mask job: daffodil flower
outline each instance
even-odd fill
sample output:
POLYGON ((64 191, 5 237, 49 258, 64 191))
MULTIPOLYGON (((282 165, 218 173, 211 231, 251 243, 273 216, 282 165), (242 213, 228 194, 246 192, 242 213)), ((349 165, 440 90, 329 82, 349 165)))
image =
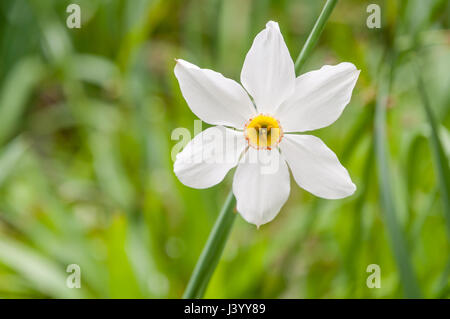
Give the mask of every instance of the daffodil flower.
POLYGON ((326 65, 319 69, 296 77, 294 64, 277 23, 272 21, 266 23, 266 28, 257 35, 245 59, 241 74, 241 85, 217 72, 207 69, 202 69, 179 58, 174 70, 182 93, 193 113, 205 122, 214 125, 195 136, 177 156, 173 170, 182 183, 192 188, 208 188, 222 181, 230 169, 237 166, 233 181, 233 192, 237 202, 237 210, 245 220, 258 226, 270 222, 278 213, 288 198, 290 191, 290 169, 295 180, 300 187, 317 196, 328 199, 344 198, 354 193, 356 188, 347 171, 341 164, 334 152, 327 147, 322 140, 314 136, 292 133, 309 131, 325 127, 337 120, 349 102, 360 71, 353 64, 345 62, 334 66, 326 65), (276 170, 267 172, 267 162, 276 163, 276 170))

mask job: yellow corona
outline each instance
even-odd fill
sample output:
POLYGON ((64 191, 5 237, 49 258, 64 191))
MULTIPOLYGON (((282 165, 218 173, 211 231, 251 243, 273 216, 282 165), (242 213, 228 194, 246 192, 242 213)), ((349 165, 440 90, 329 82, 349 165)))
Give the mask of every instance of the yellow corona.
POLYGON ((246 123, 244 129, 244 134, 247 141, 250 146, 256 149, 271 149, 279 144, 283 136, 283 132, 280 124, 278 120, 270 115, 264 114, 260 114, 250 119, 246 123))

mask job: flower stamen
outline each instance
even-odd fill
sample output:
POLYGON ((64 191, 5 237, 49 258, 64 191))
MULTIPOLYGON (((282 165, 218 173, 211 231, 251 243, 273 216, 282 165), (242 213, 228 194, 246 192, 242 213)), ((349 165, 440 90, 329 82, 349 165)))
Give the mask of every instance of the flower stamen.
POLYGON ((244 135, 250 146, 256 149, 266 149, 270 150, 279 144, 283 136, 283 132, 280 124, 278 120, 270 115, 264 114, 260 114, 250 119, 246 122, 244 129, 244 135))

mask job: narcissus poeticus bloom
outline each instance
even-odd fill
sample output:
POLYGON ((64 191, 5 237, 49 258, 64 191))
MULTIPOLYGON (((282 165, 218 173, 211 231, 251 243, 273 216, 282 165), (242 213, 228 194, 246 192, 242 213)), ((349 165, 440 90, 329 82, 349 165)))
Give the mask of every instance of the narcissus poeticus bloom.
POLYGON ((176 157, 174 172, 182 183, 193 188, 208 188, 222 181, 229 170, 237 165, 233 182, 233 192, 237 201, 237 210, 245 220, 258 226, 269 222, 277 215, 290 194, 290 180, 289 167, 298 185, 316 196, 329 199, 339 199, 353 194, 356 188, 347 171, 341 164, 335 154, 318 137, 291 133, 309 131, 325 127, 337 120, 349 102, 360 71, 352 64, 345 62, 334 66, 326 65, 319 69, 296 77, 293 62, 277 23, 271 21, 266 24, 266 28, 257 35, 245 59, 241 74, 241 85, 217 72, 207 69, 202 69, 181 59, 177 60, 175 71, 182 93, 193 113, 205 122, 216 126, 207 129, 196 136, 176 157))

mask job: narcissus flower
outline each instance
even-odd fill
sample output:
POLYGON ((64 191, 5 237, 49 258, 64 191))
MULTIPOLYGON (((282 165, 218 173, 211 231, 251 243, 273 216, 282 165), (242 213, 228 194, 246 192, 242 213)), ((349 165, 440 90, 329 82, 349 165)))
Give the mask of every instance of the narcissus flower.
POLYGON ((258 226, 269 222, 277 215, 290 194, 290 180, 289 167, 298 185, 316 196, 329 199, 339 199, 353 194, 356 188, 347 171, 341 164, 335 154, 318 137, 291 133, 309 131, 325 127, 337 120, 349 102, 360 71, 353 64, 344 62, 334 66, 325 65, 321 69, 306 73, 296 78, 293 63, 277 23, 272 21, 266 23, 266 28, 257 35, 245 59, 241 74, 241 85, 217 72, 207 69, 202 69, 181 59, 177 60, 175 71, 182 93, 193 113, 205 122, 216 126, 207 129, 199 134, 177 155, 174 166, 174 172, 182 183, 192 188, 205 188, 213 186, 223 180, 229 170, 236 166, 233 183, 233 192, 237 201, 237 210, 245 220, 258 226))

